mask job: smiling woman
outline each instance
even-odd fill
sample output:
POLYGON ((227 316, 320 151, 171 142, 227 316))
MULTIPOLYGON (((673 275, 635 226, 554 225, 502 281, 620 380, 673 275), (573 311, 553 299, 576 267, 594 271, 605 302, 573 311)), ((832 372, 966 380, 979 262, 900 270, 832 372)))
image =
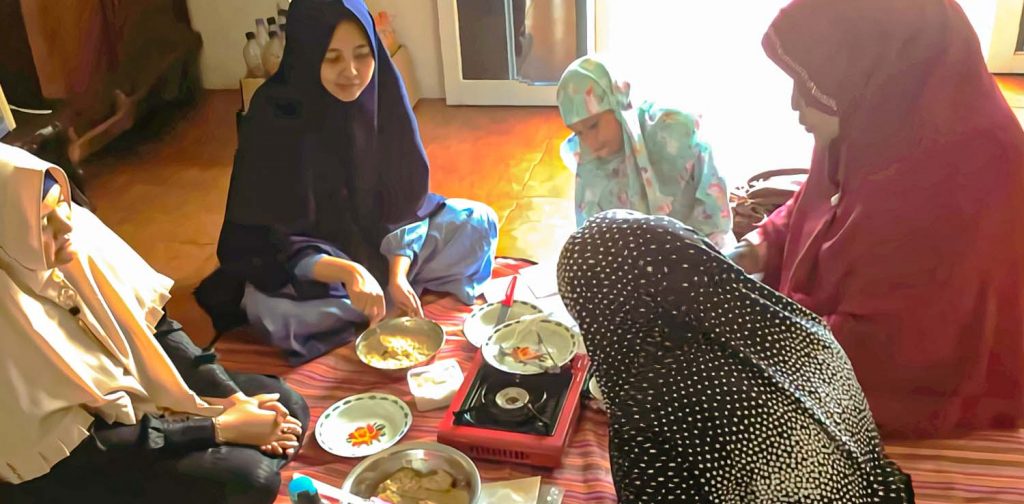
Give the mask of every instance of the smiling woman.
POLYGON ((335 97, 344 102, 354 101, 363 91, 369 83, 376 67, 372 49, 366 33, 360 25, 353 20, 347 19, 338 24, 331 38, 321 66, 321 80, 325 88, 335 97))
POLYGON ((220 333, 248 321, 271 344, 282 348, 293 363, 302 363, 354 340, 356 325, 375 324, 390 314, 423 316, 419 297, 423 290, 449 293, 471 305, 481 284, 490 277, 497 236, 497 218, 492 209, 476 201, 446 199, 429 191, 429 166, 401 77, 376 33, 368 8, 361 0, 293 0, 288 15, 289 38, 279 71, 257 90, 241 126, 225 216, 217 251, 222 267, 202 283, 196 294, 220 333))

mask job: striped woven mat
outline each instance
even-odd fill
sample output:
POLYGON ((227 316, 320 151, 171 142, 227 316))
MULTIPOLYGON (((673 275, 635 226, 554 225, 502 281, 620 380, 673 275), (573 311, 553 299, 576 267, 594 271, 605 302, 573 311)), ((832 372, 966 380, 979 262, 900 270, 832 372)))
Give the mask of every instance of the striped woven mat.
MULTIPOLYGON (((887 446, 892 457, 913 477, 919 503, 1024 503, 1024 431, 977 433, 967 438, 891 444, 887 446)), ((434 441, 443 410, 422 413, 414 410, 412 397, 404 378, 389 378, 368 370, 356 357, 351 344, 300 367, 289 367, 275 349, 260 345, 240 332, 225 337, 217 346, 222 363, 232 370, 280 375, 306 399, 311 410, 313 424, 326 408, 341 398, 369 391, 389 393, 405 400, 414 411, 413 425, 402 441, 434 441)), ((616 502, 608 458, 607 420, 603 413, 585 407, 578 428, 560 468, 552 471, 525 466, 477 461, 483 482, 542 476, 546 483, 557 484, 565 490, 564 504, 599 504, 616 502)), ((277 504, 288 504, 286 488, 293 472, 301 472, 337 486, 359 460, 339 458, 322 450, 310 434, 298 457, 285 468, 277 504)), ((446 328, 448 340, 437 359, 456 358, 466 370, 475 349, 461 334, 462 319, 472 310, 448 296, 425 304, 425 315, 446 328)), ((494 277, 512 274, 529 263, 499 258, 494 277)))

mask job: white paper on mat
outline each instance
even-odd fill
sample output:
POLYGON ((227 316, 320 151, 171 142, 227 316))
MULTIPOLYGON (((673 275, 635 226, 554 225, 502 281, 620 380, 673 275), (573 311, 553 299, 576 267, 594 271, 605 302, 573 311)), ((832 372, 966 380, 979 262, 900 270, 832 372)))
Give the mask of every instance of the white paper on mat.
POLYGON ((550 318, 554 319, 567 325, 572 328, 576 328, 577 324, 562 301, 558 294, 539 299, 532 301, 544 311, 552 314, 550 318))
POLYGON ((491 503, 514 504, 533 504, 537 503, 540 490, 541 480, 541 476, 508 481, 486 483, 481 486, 481 492, 479 502, 491 503))
MULTIPOLYGON (((557 277, 557 263, 549 262, 526 267, 518 272, 519 278, 514 295, 514 299, 532 302, 536 299, 543 298, 558 294, 557 277)), ((487 302, 499 302, 503 300, 508 286, 514 275, 493 279, 491 279, 483 285, 482 292, 487 302)))
POLYGON ((527 285, 536 297, 541 298, 553 295, 558 293, 557 276, 557 263, 553 262, 548 262, 527 267, 520 270, 521 277, 520 281, 525 281, 527 285))
MULTIPOLYGON (((504 299, 509 284, 514 276, 509 276, 488 280, 482 287, 482 292, 487 303, 495 302, 500 302, 504 299)), ((525 285, 522 277, 517 283, 516 289, 514 293, 514 299, 523 301, 534 302, 537 298, 533 294, 532 290, 525 285)))

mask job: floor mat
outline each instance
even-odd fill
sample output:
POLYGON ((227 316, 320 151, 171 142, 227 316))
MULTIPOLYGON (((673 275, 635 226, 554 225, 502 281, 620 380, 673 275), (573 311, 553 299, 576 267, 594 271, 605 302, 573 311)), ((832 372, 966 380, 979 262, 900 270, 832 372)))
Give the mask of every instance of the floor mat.
MULTIPOLYGON (((886 445, 889 453, 913 479, 918 503, 946 504, 961 503, 1024 503, 1024 431, 1006 432, 982 432, 963 439, 897 443, 886 445)), ((274 349, 258 344, 242 332, 226 336, 217 349, 225 366, 237 370, 281 375, 309 402, 313 426, 321 413, 337 400, 354 394, 372 391, 392 394, 413 405, 413 399, 404 378, 388 378, 372 373, 359 361, 350 345, 300 367, 290 368, 274 349)), ((566 489, 564 504, 596 504, 616 502, 608 454, 607 419, 603 413, 584 407, 578 429, 560 469, 552 471, 517 465, 477 462, 484 482, 539 476, 566 489)), ((443 326, 449 338, 438 359, 456 358, 465 370, 476 349, 461 335, 462 320, 472 310, 450 297, 445 297, 425 306, 425 315, 443 326)), ((283 480, 286 484, 294 471, 301 472, 338 486, 359 460, 339 458, 324 452, 310 434, 296 460, 285 468, 283 480)), ((437 425, 444 409, 424 413, 414 411, 414 424, 402 441, 435 441, 437 425)), ((529 263, 499 258, 494 277, 512 274, 529 263)), ((288 504, 285 483, 277 503, 288 504)))
MULTIPOLYGON (((412 405, 413 400, 404 377, 390 378, 371 372, 357 358, 351 344, 297 368, 290 368, 275 349, 256 343, 242 331, 225 336, 216 346, 223 365, 233 370, 280 375, 309 402, 312 426, 325 409, 338 400, 351 395, 372 391, 392 394, 412 405)), ((564 504, 582 503, 597 504, 616 502, 607 453, 607 420, 604 414, 586 407, 582 412, 579 427, 560 468, 554 471, 501 463, 476 462, 484 482, 509 480, 541 475, 546 483, 557 484, 565 490, 564 504)), ((293 472, 300 472, 334 485, 340 485, 348 473, 361 459, 344 459, 325 452, 309 434, 298 457, 283 470, 283 485, 277 503, 286 504, 290 501, 285 493, 293 472)), ((437 359, 457 359, 465 370, 477 349, 461 336, 462 319, 472 310, 450 296, 424 306, 426 316, 442 325, 450 337, 437 359)), ((436 441, 436 429, 444 409, 421 413, 414 410, 413 426, 401 441, 436 441)), ((529 263, 499 258, 494 277, 508 276, 529 263)))
MULTIPOLYGON (((209 320, 196 305, 190 290, 217 265, 214 252, 224 207, 235 140, 234 123, 239 101, 237 92, 206 92, 199 106, 157 142, 128 147, 91 160, 85 168, 89 179, 88 189, 101 217, 157 269, 177 281, 168 310, 200 345, 212 338, 209 320)), ((447 107, 440 101, 422 100, 417 108, 421 132, 432 166, 432 190, 449 196, 471 198, 491 204, 502 219, 499 255, 544 259, 553 257, 574 225, 572 205, 573 176, 561 163, 557 148, 568 133, 554 108, 498 107, 447 107)), ((890 452, 913 477, 920 503, 997 503, 1024 502, 1024 432, 980 433, 962 440, 891 444, 890 452)), ((411 400, 404 382, 370 377, 348 347, 299 368, 290 368, 275 350, 255 343, 241 334, 233 334, 217 345, 225 363, 233 369, 281 375, 309 400, 314 417, 339 398, 374 388, 411 400)), ((606 420, 602 414, 587 409, 563 469, 541 474, 567 488, 566 504, 615 502, 607 456, 606 420)), ((428 316, 442 323, 452 337, 443 355, 468 363, 473 347, 461 337, 461 319, 471 310, 446 297, 425 307, 428 316)), ((310 441, 286 473, 300 469, 337 485, 356 462, 332 457, 310 441)), ((485 479, 500 480, 536 474, 532 468, 481 463, 485 479)), ((418 415, 406 440, 433 439, 440 412, 418 415)), ((1012 104, 1023 86, 1017 78, 1000 80, 1012 104)), ((500 261, 497 274, 507 274, 519 267, 514 261, 500 261)))

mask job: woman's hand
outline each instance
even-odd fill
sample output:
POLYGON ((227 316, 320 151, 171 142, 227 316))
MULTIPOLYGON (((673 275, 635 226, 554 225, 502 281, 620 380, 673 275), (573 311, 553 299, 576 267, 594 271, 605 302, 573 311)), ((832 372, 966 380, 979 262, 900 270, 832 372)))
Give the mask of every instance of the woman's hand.
POLYGON ((744 237, 736 246, 726 253, 726 256, 749 275, 760 273, 764 273, 764 258, 763 247, 758 247, 744 237))
POLYGON ((270 410, 263 409, 253 402, 249 401, 243 401, 229 407, 214 419, 215 427, 218 441, 225 444, 234 444, 261 447, 284 441, 295 440, 299 431, 293 426, 288 426, 278 413, 270 410))
POLYGON ((282 427, 286 432, 284 440, 259 447, 263 453, 276 457, 285 456, 290 458, 302 443, 301 434, 301 422, 290 414, 285 406, 279 400, 281 394, 260 394, 247 398, 256 402, 261 409, 275 412, 282 421, 282 427))
POLYGON ((301 444, 301 423, 293 417, 289 416, 283 421, 282 428, 283 435, 281 440, 266 445, 260 446, 260 451, 269 456, 278 457, 284 456, 288 458, 292 457, 301 444))
POLYGON ((370 272, 363 266, 355 262, 340 258, 327 256, 320 259, 313 266, 312 275, 315 280, 326 283, 340 282, 344 284, 353 306, 367 317, 371 326, 375 325, 382 320, 386 312, 386 303, 382 288, 370 272))
POLYGON ((418 296, 408 280, 404 277, 393 278, 389 284, 388 288, 390 297, 396 308, 406 315, 413 317, 423 317, 422 305, 418 296))
POLYGON ((396 255, 389 259, 390 269, 389 276, 390 280, 388 286, 389 294, 392 300, 396 305, 397 309, 408 316, 417 317, 423 317, 423 312, 421 302, 418 296, 408 280, 408 272, 412 262, 412 258, 401 255, 396 255))
POLYGON ((256 409, 272 413, 276 416, 276 420, 280 425, 280 433, 277 440, 259 447, 262 452, 268 455, 277 457, 284 456, 291 457, 301 444, 302 428, 299 420, 291 416, 286 407, 279 400, 281 395, 277 393, 250 396, 239 392, 227 398, 203 398, 207 403, 222 406, 226 410, 242 405, 251 411, 256 409))
POLYGON ((254 396, 245 396, 245 400, 253 402, 261 409, 272 411, 278 414, 279 417, 282 421, 290 416, 290 413, 284 405, 279 402, 280 394, 276 393, 271 394, 258 394, 254 396))
POLYGON ((369 321, 370 326, 374 326, 384 318, 386 311, 386 302, 382 288, 372 274, 361 265, 355 266, 348 282, 344 283, 353 306, 365 315, 369 321))

